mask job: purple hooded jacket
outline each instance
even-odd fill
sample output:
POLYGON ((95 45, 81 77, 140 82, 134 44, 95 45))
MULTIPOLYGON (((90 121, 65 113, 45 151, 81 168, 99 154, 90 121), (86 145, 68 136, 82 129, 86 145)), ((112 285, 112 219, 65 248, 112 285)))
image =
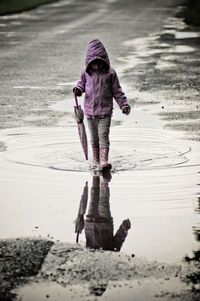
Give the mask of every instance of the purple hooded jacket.
POLYGON ((97 39, 90 42, 87 50, 86 61, 86 67, 81 74, 81 78, 78 82, 76 86, 83 93, 85 92, 84 108, 86 116, 102 116, 107 114, 112 115, 113 107, 113 96, 122 111, 125 107, 129 107, 126 96, 125 95, 121 88, 118 77, 114 69, 110 65, 109 57, 105 48, 101 41, 97 39), (106 70, 102 72, 95 71, 89 72, 89 66, 91 62, 97 59, 104 60, 107 66, 106 70))

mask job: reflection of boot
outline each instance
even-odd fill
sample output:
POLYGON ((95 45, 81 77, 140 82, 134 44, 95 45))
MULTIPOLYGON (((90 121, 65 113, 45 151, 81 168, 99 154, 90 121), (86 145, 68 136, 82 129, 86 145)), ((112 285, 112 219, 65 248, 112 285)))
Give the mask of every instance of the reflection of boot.
POLYGON ((106 171, 111 169, 112 167, 113 166, 109 163, 108 163, 109 147, 101 147, 100 150, 100 166, 102 171, 106 171))
POLYGON ((99 168, 100 164, 99 151, 99 147, 97 146, 92 146, 93 154, 93 167, 94 169, 99 168))
POLYGON ((106 182, 110 182, 112 178, 112 176, 110 172, 111 171, 106 171, 108 172, 103 172, 102 175, 104 181, 106 182))

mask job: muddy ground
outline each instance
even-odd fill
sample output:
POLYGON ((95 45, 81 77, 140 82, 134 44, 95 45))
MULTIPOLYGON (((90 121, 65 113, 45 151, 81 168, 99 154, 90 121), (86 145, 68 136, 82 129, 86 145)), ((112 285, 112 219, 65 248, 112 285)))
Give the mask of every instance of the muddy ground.
POLYGON ((99 250, 87 250, 79 245, 75 244, 57 243, 52 246, 53 242, 49 241, 28 239, 11 240, 1 241, 0 249, 1 269, 1 284, 0 288, 1 296, 1 300, 13 300, 17 298, 18 291, 12 290, 19 285, 23 285, 20 294, 24 300, 33 300, 36 298, 40 300, 44 300, 48 298, 55 300, 73 299, 78 300, 95 300, 103 295, 107 289, 112 292, 111 297, 104 295, 105 300, 114 300, 117 288, 121 290, 127 290, 124 296, 125 300, 129 300, 133 286, 136 290, 141 287, 148 291, 141 296, 134 295, 139 300, 145 300, 145 298, 160 300, 183 300, 190 301, 199 300, 199 254, 195 254, 192 258, 186 257, 182 263, 176 264, 168 264, 156 261, 151 262, 144 259, 136 258, 134 254, 129 254, 99 250), (59 299, 59 294, 61 290, 61 298, 59 299))
MULTIPOLYGON (((158 298, 184 300, 194 300, 199 298, 199 262, 199 254, 188 260, 189 264, 165 264, 157 261, 151 262, 139 258, 135 258, 134 254, 128 254, 98 251, 89 251, 81 248, 74 245, 68 246, 64 244, 58 245, 52 248, 39 275, 39 279, 49 279, 54 280, 65 287, 70 284, 73 285, 86 285, 83 296, 88 299, 95 299, 95 296, 101 296, 109 301, 109 296, 102 296, 108 287, 111 291, 111 300, 115 298, 112 294, 113 288, 117 287, 122 289, 127 286, 130 291, 129 295, 133 295, 132 288, 142 287, 146 285, 152 288, 142 296, 135 298, 144 300, 147 298, 151 299, 158 298), (48 269, 48 263, 52 263, 52 274, 48 269), (192 288, 193 294, 188 289, 191 284, 193 282, 192 288), (176 283, 177 287, 170 286, 173 282, 176 283), (160 286, 158 290, 154 289, 157 284, 160 286), (63 263, 63 256, 66 258, 65 263, 63 263), (54 258, 61 257, 58 261, 54 258)), ((130 296, 124 295, 125 300, 130 300, 130 296)))
MULTIPOLYGON (((75 127, 69 111, 56 110, 51 106, 64 99, 72 100, 71 91, 74 83, 79 76, 88 41, 96 34, 103 39, 108 47, 112 62, 118 67, 120 78, 128 96, 129 102, 133 107, 160 117, 164 122, 166 129, 184 131, 184 139, 198 141, 200 137, 199 102, 200 28, 186 25, 181 18, 175 16, 182 10, 181 1, 169 1, 164 4, 160 1, 154 1, 150 4, 143 0, 140 5, 133 1, 127 1, 122 5, 121 1, 85 2, 62 1, 58 4, 45 6, 29 13, 0 18, 1 40, 1 63, 0 126, 3 132, 0 150, 6 154, 8 144, 3 140, 4 130, 17 128, 16 132, 8 132, 9 137, 27 136, 23 128, 49 128, 62 126, 75 127)), ((146 260, 132 253, 118 253, 99 251, 89 251, 82 246, 63 242, 29 239, 17 239, 0 241, 0 269, 1 273, 0 300, 12 300, 16 293, 24 300, 52 300, 116 300, 116 296, 130 301, 133 295, 136 300, 200 300, 199 276, 199 252, 196 248, 193 255, 183 254, 178 263, 146 260), (22 289, 13 291, 19 284, 23 284, 22 289)), ((116 114, 113 120, 113 127, 120 126, 122 122, 116 114)), ((199 228, 196 227, 196 240, 199 241, 199 228)), ((136 118, 133 123, 139 122, 136 118)))

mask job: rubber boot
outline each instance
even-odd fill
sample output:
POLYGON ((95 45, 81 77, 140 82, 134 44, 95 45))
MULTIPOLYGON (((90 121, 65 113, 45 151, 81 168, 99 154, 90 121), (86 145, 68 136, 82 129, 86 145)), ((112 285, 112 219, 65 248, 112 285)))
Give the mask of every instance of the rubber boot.
POLYGON ((93 156, 93 168, 95 169, 99 169, 100 167, 100 159, 99 154, 100 156, 99 151, 99 147, 97 146, 92 146, 93 156))
POLYGON ((109 163, 108 162, 109 151, 109 147, 100 147, 100 165, 101 171, 109 171, 112 167, 113 166, 109 163))

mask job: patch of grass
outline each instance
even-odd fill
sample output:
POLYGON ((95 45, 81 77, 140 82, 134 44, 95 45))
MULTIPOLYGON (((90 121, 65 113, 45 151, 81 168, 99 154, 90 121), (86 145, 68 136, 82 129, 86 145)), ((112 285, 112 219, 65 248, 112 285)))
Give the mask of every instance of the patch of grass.
POLYGON ((35 8, 40 5, 52 2, 59 1, 57 0, 1 0, 0 3, 0 15, 5 15, 20 12, 27 10, 29 10, 35 8))

